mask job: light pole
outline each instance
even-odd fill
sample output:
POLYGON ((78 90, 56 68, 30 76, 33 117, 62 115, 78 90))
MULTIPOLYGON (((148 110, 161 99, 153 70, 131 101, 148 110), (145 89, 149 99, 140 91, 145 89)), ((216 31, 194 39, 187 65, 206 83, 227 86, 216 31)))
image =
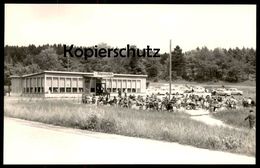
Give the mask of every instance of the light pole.
POLYGON ((171 75, 172 77, 171 73, 172 67, 171 54, 171 39, 170 41, 170 48, 169 59, 170 57, 169 61, 170 59, 169 65, 170 63, 169 68, 169 80, 170 78, 169 85, 169 99, 171 99, 171 75))

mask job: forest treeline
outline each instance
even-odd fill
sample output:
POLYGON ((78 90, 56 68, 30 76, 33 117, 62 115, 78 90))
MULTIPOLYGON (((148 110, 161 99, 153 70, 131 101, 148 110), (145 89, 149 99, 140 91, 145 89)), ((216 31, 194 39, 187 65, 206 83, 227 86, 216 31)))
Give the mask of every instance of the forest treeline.
MULTIPOLYGON (((10 75, 20 75, 38 72, 45 70, 70 71, 86 72, 101 71, 118 73, 141 74, 147 74, 149 80, 155 81, 162 80, 169 80, 169 53, 160 54, 159 58, 147 57, 142 58, 136 57, 107 57, 101 58, 92 57, 87 59, 74 57, 64 57, 64 49, 62 44, 58 44, 37 46, 33 45, 25 46, 10 46, 6 45, 4 49, 4 77, 5 85, 10 85, 10 75)), ((214 50, 210 50, 206 47, 198 48, 187 52, 183 52, 180 46, 176 46, 172 52, 172 79, 182 79, 190 81, 195 81, 199 82, 214 81, 241 82, 250 79, 255 79, 256 69, 256 51, 252 48, 235 48, 231 49, 215 48, 214 50)), ((102 44, 98 45, 98 48, 112 48, 103 42, 102 44)), ((77 47, 83 48, 81 45, 77 47)), ((135 48, 137 46, 130 46, 135 48)))

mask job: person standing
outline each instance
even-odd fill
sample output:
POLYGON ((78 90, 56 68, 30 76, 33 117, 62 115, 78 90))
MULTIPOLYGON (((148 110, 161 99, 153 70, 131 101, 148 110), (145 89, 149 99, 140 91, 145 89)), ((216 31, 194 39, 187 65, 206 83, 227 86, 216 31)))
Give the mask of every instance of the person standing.
POLYGON ((250 97, 247 99, 248 105, 251 105, 252 101, 252 98, 250 97))
POLYGON ((92 100, 92 104, 96 104, 96 99, 95 95, 93 95, 92 100))
POLYGON ((102 86, 100 89, 100 93, 98 94, 103 95, 104 93, 104 88, 102 86))
POLYGON ((124 93, 125 95, 123 96, 127 97, 127 89, 124 89, 124 93))
POLYGON ((108 89, 106 89, 106 93, 108 98, 110 99, 110 90, 108 89))
POLYGON ((251 110, 250 109, 249 114, 244 120, 246 120, 244 121, 249 120, 249 125, 250 129, 255 129, 255 125, 254 127, 255 122, 255 118, 256 118, 254 114, 253 115, 253 110, 251 110))
POLYGON ((120 89, 118 89, 118 95, 121 99, 122 94, 122 90, 120 89))
POLYGON ((117 101, 116 96, 114 96, 113 103, 115 105, 117 105, 117 101))

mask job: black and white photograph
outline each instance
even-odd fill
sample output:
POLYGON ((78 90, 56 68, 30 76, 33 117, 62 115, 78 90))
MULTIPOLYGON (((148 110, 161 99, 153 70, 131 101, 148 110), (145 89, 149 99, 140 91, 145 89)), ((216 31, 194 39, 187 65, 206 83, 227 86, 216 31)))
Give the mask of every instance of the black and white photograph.
POLYGON ((256 14, 257 4, 185 4, 64 4, 60 3, 48 4, 26 4, 4 3, 4 50, 3 143, 3 165, 39 164, 43 165, 62 164, 99 165, 109 164, 255 164, 256 160, 256 14))

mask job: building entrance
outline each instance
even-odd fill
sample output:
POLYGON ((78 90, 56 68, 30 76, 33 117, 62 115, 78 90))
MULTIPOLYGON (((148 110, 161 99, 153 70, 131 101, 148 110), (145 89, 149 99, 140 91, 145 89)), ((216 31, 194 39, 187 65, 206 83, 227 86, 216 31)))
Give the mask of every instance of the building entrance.
POLYGON ((106 84, 104 83, 102 83, 102 78, 90 77, 85 77, 84 82, 85 80, 84 85, 84 93, 87 94, 102 95, 105 93, 106 88, 106 84))
POLYGON ((101 78, 96 78, 96 95, 104 95, 106 89, 106 85, 104 82, 103 84, 101 78))

